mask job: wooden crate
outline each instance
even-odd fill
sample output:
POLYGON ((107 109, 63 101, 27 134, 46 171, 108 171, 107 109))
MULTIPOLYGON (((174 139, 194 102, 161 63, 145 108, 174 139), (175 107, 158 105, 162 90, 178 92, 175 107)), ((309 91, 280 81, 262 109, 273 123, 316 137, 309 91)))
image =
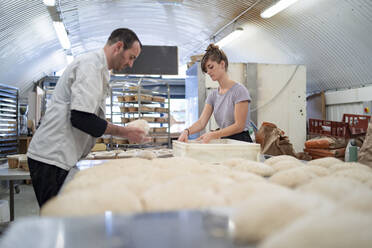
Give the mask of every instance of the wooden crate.
MULTIPOLYGON (((152 96, 150 95, 141 94, 140 96, 140 100, 143 101, 152 101, 152 96)), ((134 97, 134 101, 138 101, 138 95, 135 95, 134 97)))
POLYGON ((17 155, 10 155, 6 158, 8 159, 8 163, 9 169, 13 169, 18 168, 19 164, 19 156, 17 155))
POLYGON ((152 132, 157 133, 165 133, 167 131, 167 127, 157 127, 153 128, 154 131, 152 132))
POLYGON ((130 119, 125 117, 121 117, 121 122, 123 123, 127 123, 131 120, 130 119))
POLYGON ((168 119, 166 118, 161 117, 157 117, 156 119, 155 117, 155 122, 162 123, 167 123, 168 121, 168 119))
POLYGON ((130 122, 133 121, 140 119, 145 120, 148 122, 155 122, 155 119, 157 118, 153 117, 143 117, 139 118, 135 117, 133 118, 129 118, 130 122))
POLYGON ((128 108, 128 112, 138 112, 138 107, 128 107, 127 110, 128 108))
POLYGON ((141 112, 154 112, 155 108, 145 106, 141 106, 140 109, 141 112))
POLYGON ((128 142, 129 144, 128 139, 122 138, 113 138, 113 143, 118 144, 128 144, 128 142))
POLYGON ((128 112, 128 108, 123 106, 120 106, 120 111, 121 113, 125 113, 128 112))
POLYGON ((168 112, 168 108, 158 107, 156 107, 155 110, 155 112, 163 113, 167 113, 168 112))
POLYGON ((124 97, 124 101, 127 102, 131 102, 135 100, 135 96, 133 95, 125 95, 124 97))
POLYGON ((154 96, 152 97, 152 101, 157 102, 165 102, 165 98, 164 97, 154 96))
POLYGON ((166 137, 155 137, 154 140, 155 143, 168 143, 168 138, 166 137))

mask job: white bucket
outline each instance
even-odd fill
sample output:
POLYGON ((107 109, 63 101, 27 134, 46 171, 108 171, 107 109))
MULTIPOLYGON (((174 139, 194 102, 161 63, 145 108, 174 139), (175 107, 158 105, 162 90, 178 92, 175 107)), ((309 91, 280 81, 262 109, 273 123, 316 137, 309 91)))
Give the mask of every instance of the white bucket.
POLYGON ((10 221, 10 217, 9 204, 7 200, 0 200, 0 223, 8 222, 10 221))

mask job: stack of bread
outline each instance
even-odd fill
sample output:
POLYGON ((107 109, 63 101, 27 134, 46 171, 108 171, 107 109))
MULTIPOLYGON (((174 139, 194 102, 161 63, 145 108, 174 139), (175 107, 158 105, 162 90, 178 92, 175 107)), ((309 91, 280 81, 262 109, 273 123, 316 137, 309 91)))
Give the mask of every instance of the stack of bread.
POLYGON ((324 137, 325 136, 321 137, 316 137, 309 140, 305 142, 305 147, 304 152, 306 152, 314 159, 322 158, 327 157, 333 157, 337 158, 342 159, 345 155, 346 142, 344 138, 324 137))

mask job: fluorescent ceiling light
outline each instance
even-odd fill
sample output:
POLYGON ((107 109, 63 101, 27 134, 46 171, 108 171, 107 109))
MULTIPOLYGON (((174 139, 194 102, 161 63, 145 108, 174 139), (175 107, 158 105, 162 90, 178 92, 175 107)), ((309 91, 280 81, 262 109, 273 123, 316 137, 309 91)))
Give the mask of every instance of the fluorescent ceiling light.
POLYGON ((67 35, 67 33, 63 23, 61 22, 53 22, 54 27, 56 31, 58 38, 61 44, 64 49, 70 49, 71 45, 67 35))
POLYGON ((273 5, 262 12, 261 15, 262 18, 269 18, 273 16, 291 5, 298 1, 299 0, 280 0, 273 5))
POLYGON ((238 38, 243 32, 243 28, 238 28, 236 29, 231 33, 216 43, 216 45, 217 45, 221 48, 229 43, 234 40, 238 38))
POLYGON ((47 6, 55 6, 55 0, 43 0, 43 3, 47 6))
POLYGON ((70 64, 74 59, 75 58, 71 55, 66 55, 67 59, 67 63, 70 64))
POLYGON ((183 0, 158 0, 158 4, 159 3, 163 5, 181 5, 183 2, 183 0))

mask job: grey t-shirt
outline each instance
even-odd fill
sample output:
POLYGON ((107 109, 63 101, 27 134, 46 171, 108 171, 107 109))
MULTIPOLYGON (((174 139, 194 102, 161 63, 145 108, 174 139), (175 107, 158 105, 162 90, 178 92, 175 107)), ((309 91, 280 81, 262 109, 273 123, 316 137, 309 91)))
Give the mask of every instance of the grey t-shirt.
MULTIPOLYGON (((236 82, 225 94, 219 94, 218 89, 214 90, 209 94, 207 98, 206 103, 212 106, 215 119, 220 129, 225 128, 235 123, 234 112, 235 104, 240 102, 245 101, 251 102, 251 98, 248 89, 244 86, 236 82)), ((248 107, 248 112, 244 131, 248 130, 250 125, 250 107, 248 107)))

